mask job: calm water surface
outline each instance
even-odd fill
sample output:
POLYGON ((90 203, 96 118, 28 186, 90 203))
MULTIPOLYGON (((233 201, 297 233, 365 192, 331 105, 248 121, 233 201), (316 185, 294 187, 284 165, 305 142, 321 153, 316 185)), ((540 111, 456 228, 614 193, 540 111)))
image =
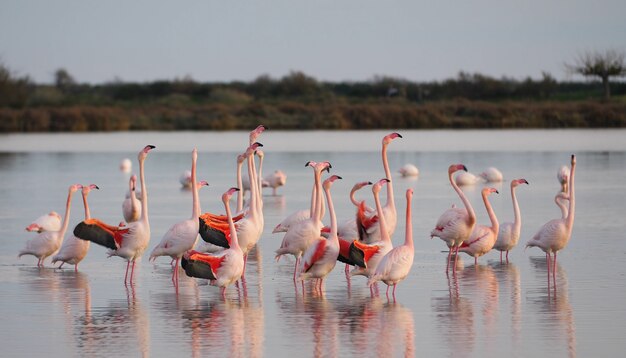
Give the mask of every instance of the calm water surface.
MULTIPOLYGON (((270 230, 291 211, 308 207, 312 175, 303 165, 307 160, 331 160, 334 172, 344 178, 332 187, 339 221, 355 216, 347 194, 356 181, 381 179, 384 174, 380 160, 380 139, 388 132, 267 132, 260 137, 266 153, 264 173, 281 168, 288 176, 287 183, 275 198, 266 190, 264 198, 265 231, 257 248, 251 253, 245 287, 229 287, 225 302, 216 288, 182 275, 178 292, 171 286, 169 258, 140 261, 134 286, 123 285, 125 262, 117 257, 106 259, 105 249, 94 245, 76 273, 70 268, 55 271, 47 260, 45 269, 37 269, 34 256, 15 257, 32 234, 23 231, 30 221, 51 209, 62 213, 69 184, 96 183, 102 189, 89 194, 92 215, 110 223, 119 223, 127 179, 116 169, 121 159, 129 156, 136 163, 136 152, 148 143, 158 146, 145 161, 152 230, 151 251, 171 224, 191 216, 191 194, 179 188, 178 177, 189 165, 192 146, 199 147, 198 176, 211 184, 200 192, 203 211, 223 212, 219 196, 234 183, 235 153, 245 148, 247 133, 123 133, 84 135, 0 135, 0 318, 0 344, 3 356, 242 356, 261 357, 299 353, 303 356, 386 356, 525 357, 622 356, 626 345, 622 336, 626 329, 626 274, 625 223, 626 131, 407 131, 388 148, 392 172, 407 162, 420 167, 420 179, 405 179, 394 173, 398 226, 392 242, 399 245, 404 239, 405 189, 414 188, 413 214, 415 259, 410 276, 397 287, 397 303, 388 302, 384 295, 371 299, 364 277, 355 277, 348 286, 340 264, 328 277, 325 296, 296 293, 291 277, 294 260, 274 261, 274 252, 283 238, 270 230), (544 253, 537 249, 514 248, 508 265, 500 263, 496 251, 480 258, 477 267, 470 256, 461 256, 457 277, 445 276, 445 244, 428 236, 439 215, 452 204, 462 205, 447 181, 447 166, 459 162, 477 174, 489 166, 499 167, 507 179, 490 198, 501 222, 513 220, 508 180, 525 177, 531 184, 517 189, 523 219, 521 244, 527 241, 543 223, 561 215, 552 200, 558 188, 555 171, 577 153, 577 217, 570 243, 559 255, 556 287, 548 288, 544 253)), ((464 189, 476 209, 479 223, 488 224, 479 186, 464 189)), ((73 201, 70 229, 83 218, 82 203, 77 194, 73 201)), ((370 189, 360 191, 358 197, 372 201, 370 189)))

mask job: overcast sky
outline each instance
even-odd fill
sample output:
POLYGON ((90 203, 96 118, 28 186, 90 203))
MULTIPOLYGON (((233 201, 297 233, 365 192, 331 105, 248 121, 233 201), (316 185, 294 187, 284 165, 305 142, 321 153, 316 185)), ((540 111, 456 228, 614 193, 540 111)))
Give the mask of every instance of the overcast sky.
POLYGON ((79 82, 102 83, 118 78, 127 81, 149 81, 189 76, 198 81, 252 80, 263 73, 278 78, 294 70, 301 71, 320 80, 368 80, 377 75, 387 75, 417 81, 441 80, 455 76, 459 71, 478 72, 496 77, 539 78, 544 70, 559 79, 567 78, 562 65, 582 51, 615 49, 626 52, 626 0, 523 0, 519 1, 415 0, 256 0, 181 0, 177 1, 135 0, 0 0, 0 61, 20 75, 28 75, 37 82, 52 82, 55 69, 66 68, 79 82))

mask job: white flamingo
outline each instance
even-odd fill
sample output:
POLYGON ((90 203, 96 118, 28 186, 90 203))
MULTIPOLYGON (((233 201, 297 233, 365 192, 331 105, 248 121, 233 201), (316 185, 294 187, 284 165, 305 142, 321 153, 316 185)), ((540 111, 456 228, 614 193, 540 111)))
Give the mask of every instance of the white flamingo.
POLYGON ((501 225, 498 232, 498 237, 493 249, 500 251, 500 260, 502 263, 502 252, 506 252, 506 262, 509 263, 508 257, 509 251, 515 247, 519 241, 521 229, 521 217, 520 210, 516 194, 516 188, 521 184, 529 184, 526 179, 516 179, 511 181, 510 188, 514 214, 514 222, 506 222, 501 225))
POLYGON ((152 251, 149 258, 152 262, 159 256, 169 256, 176 261, 173 272, 172 281, 177 285, 178 279, 178 264, 183 254, 188 250, 192 249, 197 240, 199 228, 199 224, 200 206, 198 193, 199 189, 198 184, 202 186, 207 182, 197 183, 197 149, 194 148, 192 152, 191 182, 192 200, 192 211, 191 218, 187 220, 181 221, 171 226, 165 234, 160 242, 152 251))
POLYGON ((473 185, 477 184, 480 180, 480 177, 468 172, 462 172, 457 175, 456 174, 455 180, 456 184, 460 186, 473 185))
POLYGON ((137 198, 136 187, 136 175, 132 175, 129 179, 129 190, 124 201, 123 200, 122 208, 124 220, 128 223, 134 222, 138 220, 141 216, 142 202, 137 198))
POLYGON ((561 191, 567 193, 568 191, 568 177, 570 170, 567 166, 563 165, 564 166, 561 166, 557 172, 557 179, 561 185, 561 191))
POLYGON ((470 235, 461 245, 459 251, 466 253, 475 258, 475 264, 476 266, 478 257, 482 256, 489 252, 493 247, 498 237, 499 223, 494 211, 488 199, 488 196, 493 193, 499 193, 495 188, 483 188, 481 192, 482 198, 491 222, 491 226, 481 225, 476 225, 470 235))
POLYGON ((277 188, 285 185, 286 183, 287 177, 285 173, 280 170, 275 170, 274 172, 268 175, 264 178, 264 181, 263 186, 272 187, 273 191, 272 195, 275 196, 277 195, 277 188))
POLYGON ((216 254, 208 254, 190 250, 184 254, 181 263, 183 268, 188 276, 215 280, 215 284, 219 287, 223 298, 225 297, 225 291, 227 286, 237 281, 242 277, 244 270, 244 261, 243 252, 238 240, 238 234, 233 219, 230 208, 229 201, 235 191, 239 191, 239 188, 231 188, 221 196, 224 204, 230 235, 230 247, 216 254))
POLYGON ((32 255, 38 258, 37 267, 44 267, 44 260, 58 251, 61 246, 63 239, 69 223, 70 212, 72 195, 83 186, 79 184, 75 184, 70 186, 67 198, 65 213, 61 227, 59 231, 45 231, 40 233, 35 237, 27 241, 25 247, 19 252, 18 257, 19 258, 24 255, 32 255))
POLYGON ((145 180, 144 163, 149 151, 156 147, 152 145, 147 145, 139 152, 138 157, 140 176, 140 181, 142 190, 141 213, 139 220, 129 223, 127 227, 121 228, 105 224, 97 219, 89 219, 78 224, 74 230, 74 235, 83 240, 88 240, 109 248, 108 256, 118 256, 127 260, 127 263, 124 282, 126 283, 128 279, 128 270, 132 263, 130 278, 130 282, 132 285, 136 262, 141 256, 149 244, 150 236, 150 227, 148 215, 148 194, 145 180))
POLYGON ((318 279, 319 292, 323 292, 324 284, 324 279, 332 270, 336 264, 339 251, 339 241, 337 233, 338 228, 336 216, 330 192, 330 188, 334 181, 342 178, 336 175, 331 176, 323 182, 323 189, 325 193, 331 224, 329 237, 325 238, 321 236, 314 240, 304 253, 300 270, 301 273, 299 278, 303 280, 314 278, 318 279))
POLYGON ((503 176, 501 172, 501 171, 494 167, 489 167, 483 172, 478 175, 485 180, 487 182, 502 182, 503 180, 503 176))
POLYGON ((575 196, 574 179, 576 163, 575 155, 572 155, 568 187, 569 203, 567 216, 564 218, 554 219, 549 221, 541 227, 539 231, 527 242, 526 247, 538 247, 546 253, 546 258, 548 273, 548 278, 550 274, 550 266, 551 254, 554 254, 553 275, 555 277, 555 273, 557 258, 557 252, 564 248, 570 240, 574 223, 575 211, 575 196))
POLYGON ((61 227, 61 217, 56 211, 51 211, 50 213, 42 215, 35 220, 28 226, 26 227, 26 231, 35 232, 40 233, 46 231, 59 231, 61 227))
POLYGON ((310 161, 304 166, 312 166, 314 175, 314 188, 313 192, 311 214, 309 218, 305 220, 297 222, 290 226, 283 239, 280 248, 276 250, 275 260, 279 260, 282 255, 291 254, 296 258, 293 279, 296 280, 301 257, 310 245, 320 236, 323 225, 321 221, 322 203, 321 172, 330 168, 330 163, 326 162, 319 163, 310 161))
POLYGON ((181 175, 179 178, 179 181, 183 189, 184 188, 191 188, 192 186, 192 184, 191 171, 187 170, 185 170, 181 175))
POLYGON ((419 176, 419 170, 415 165, 408 163, 401 167, 398 172, 404 177, 415 177, 419 176))
POLYGON ((406 231, 404 244, 395 247, 384 256, 378 265, 374 273, 368 280, 368 285, 372 285, 378 281, 383 281, 387 286, 386 294, 388 299, 389 287, 393 285, 393 299, 396 300, 395 293, 397 284, 407 277, 411 269, 414 258, 414 248, 412 228, 411 211, 411 204, 413 193, 413 189, 408 188, 406 192, 406 198, 407 202, 406 211, 406 231))
MULTIPOLYGON (((78 263, 82 261, 87 254, 90 246, 90 241, 82 240, 71 234, 63 243, 59 251, 52 259, 53 264, 58 261, 62 262, 58 269, 60 269, 65 263, 74 265, 75 272, 77 272, 78 263)), ((91 219, 90 210, 87 200, 87 196, 92 189, 99 189, 98 185, 92 184, 86 186, 82 186, 82 196, 85 213, 85 220, 91 219)))
POLYGON ((128 158, 124 158, 120 163, 119 168, 122 173, 127 174, 131 172, 132 166, 132 161, 128 158))
POLYGON ((446 243, 449 249, 448 260, 446 268, 447 273, 451 262, 450 261, 452 251, 456 249, 455 262, 452 270, 456 272, 456 264, 458 257, 458 250, 463 241, 467 239, 471 233, 476 223, 476 216, 470 202, 453 179, 452 174, 460 170, 467 171, 467 168, 462 164, 457 164, 449 166, 448 173, 448 178, 453 188, 457 193, 464 204, 465 208, 461 208, 453 207, 445 211, 439 218, 435 227, 431 232, 431 238, 438 237, 446 243))

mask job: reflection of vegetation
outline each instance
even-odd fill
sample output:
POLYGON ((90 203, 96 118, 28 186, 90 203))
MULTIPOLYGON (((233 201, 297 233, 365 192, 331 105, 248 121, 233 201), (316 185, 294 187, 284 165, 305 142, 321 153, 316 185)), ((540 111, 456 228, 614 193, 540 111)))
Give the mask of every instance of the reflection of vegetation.
MULTIPOLYGON (((216 130, 247 129, 261 122, 277 129, 469 128, 552 128, 575 127, 626 127, 626 104, 623 100, 604 103, 595 99, 602 84, 589 82, 558 82, 547 72, 538 81, 530 78, 520 81, 507 78, 497 79, 478 74, 459 73, 458 77, 441 82, 418 83, 387 77, 376 77, 372 81, 331 83, 321 82, 300 72, 293 72, 278 80, 264 75, 251 82, 199 83, 190 78, 144 83, 127 83, 119 80, 101 85, 80 84, 63 68, 55 72, 55 85, 35 85, 26 77, 18 78, 0 64, 0 131, 108 131, 131 130, 216 130)), ((612 83, 613 94, 625 98, 626 83, 612 83)))

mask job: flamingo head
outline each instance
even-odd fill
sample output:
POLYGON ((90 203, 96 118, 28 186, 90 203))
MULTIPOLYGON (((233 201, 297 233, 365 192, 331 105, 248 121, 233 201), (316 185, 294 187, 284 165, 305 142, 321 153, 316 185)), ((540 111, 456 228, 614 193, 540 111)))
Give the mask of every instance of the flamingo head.
POLYGON ((449 176, 457 171, 462 170, 467 172, 468 171, 465 165, 461 164, 453 164, 452 166, 451 164, 448 170, 449 176))
POLYGON ((364 187, 365 186, 374 184, 370 181, 362 181, 364 182, 359 182, 354 185, 352 190, 355 191, 357 191, 364 187))
POLYGON ((240 189, 238 188, 232 187, 226 191, 222 196, 222 201, 225 203, 227 203, 235 192, 240 191, 240 189))
POLYGON ((258 142, 254 142, 247 148, 246 152, 246 156, 248 156, 254 153, 259 147, 263 147, 263 144, 262 144, 258 142))
POLYGON ((256 150, 255 154, 261 159, 265 158, 264 157, 264 153, 263 151, 259 149, 260 150, 256 150))
POLYGON ((149 151, 157 147, 153 146, 155 145, 147 145, 139 152, 138 156, 138 160, 141 161, 145 160, 149 151))
POLYGON ((407 200, 411 200, 412 196, 413 198, 414 190, 411 188, 410 188, 406 190, 406 196, 407 200))
POLYGON ((394 132, 387 135, 383 138, 382 143, 384 146, 389 144, 393 139, 398 138, 402 138, 402 137, 399 133, 395 132, 394 132))
POLYGON ((331 162, 325 161, 321 163, 319 163, 322 168, 321 171, 328 171, 326 172, 330 173, 330 168, 332 168, 331 162))
POLYGON ((83 186, 82 187, 82 193, 86 195, 87 194, 92 190, 95 189, 99 189, 99 187, 95 184, 89 184, 91 185, 83 186))
POLYGON ((521 184, 529 184, 527 180, 525 179, 516 179, 511 181, 511 186, 512 188, 517 186, 521 184))
POLYGON ((576 157, 573 153, 571 156, 571 164, 573 167, 576 163, 576 157))
POLYGON ((249 139, 249 140, 251 144, 255 142, 257 137, 264 131, 268 129, 270 129, 264 125, 260 124, 262 125, 257 126, 254 130, 250 132, 249 139))
POLYGON ((388 183, 392 180, 386 179, 388 178, 385 178, 381 179, 373 184, 372 191, 374 194, 378 194, 380 192, 381 188, 384 184, 388 183))
POLYGON ((481 193, 482 193, 483 196, 487 196, 493 193, 494 193, 498 194, 499 193, 495 188, 489 187, 485 187, 487 188, 483 188, 481 193))
POLYGON ((71 193, 73 193, 77 191, 82 189, 84 187, 80 184, 74 184, 69 187, 70 194, 71 193))
POLYGON ((331 185, 333 184, 335 180, 341 179, 343 178, 337 175, 332 175, 323 182, 323 188, 326 189, 330 189, 331 185))
POLYGON ((307 161, 309 162, 305 163, 305 167, 309 167, 308 166, 315 168, 315 167, 317 163, 318 162, 312 161, 307 161))
POLYGON ((205 186, 209 186, 209 183, 207 181, 201 180, 203 181, 199 181, 197 184, 198 189, 205 186))
POLYGON ((243 163, 245 161, 246 157, 245 153, 243 154, 239 154, 237 157, 237 163, 238 165, 243 163))

